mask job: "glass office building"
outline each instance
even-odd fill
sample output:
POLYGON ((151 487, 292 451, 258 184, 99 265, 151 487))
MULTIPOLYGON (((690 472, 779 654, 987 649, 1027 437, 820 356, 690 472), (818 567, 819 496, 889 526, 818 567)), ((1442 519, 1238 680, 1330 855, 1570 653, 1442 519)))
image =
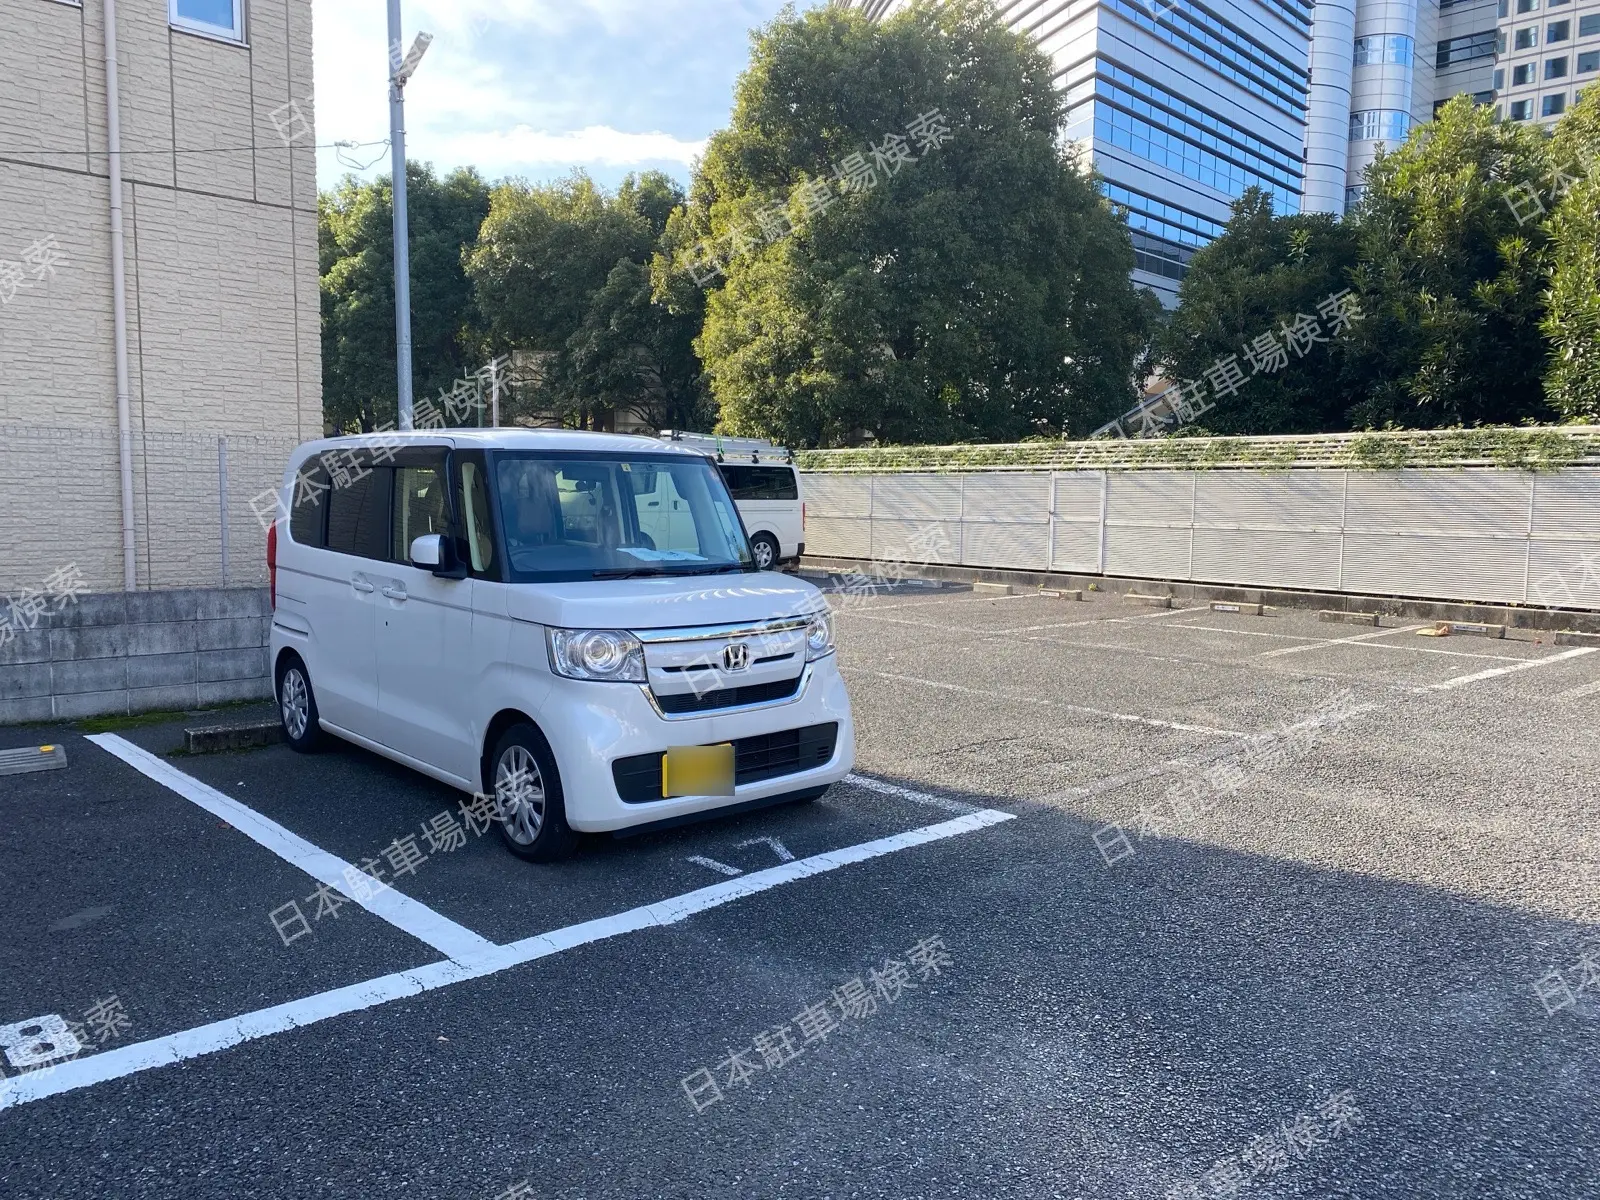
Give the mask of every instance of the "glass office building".
MULTIPOLYGON (((1362 173, 1381 147, 1401 141, 1449 97, 1464 91, 1482 103, 1493 102, 1498 10, 1551 4, 1551 0, 995 0, 1009 27, 1029 34, 1052 59, 1070 107, 1066 136, 1089 147, 1110 199, 1127 210, 1137 258, 1134 280, 1151 288, 1170 306, 1191 255, 1220 232, 1233 200, 1249 185, 1265 189, 1278 212, 1340 212, 1359 195, 1362 173)), ((906 8, 911 0, 833 0, 878 20, 906 8)), ((1600 0, 1554 0, 1555 5, 1586 9, 1600 0)), ((1523 103, 1530 112, 1546 103, 1541 95, 1523 103)))

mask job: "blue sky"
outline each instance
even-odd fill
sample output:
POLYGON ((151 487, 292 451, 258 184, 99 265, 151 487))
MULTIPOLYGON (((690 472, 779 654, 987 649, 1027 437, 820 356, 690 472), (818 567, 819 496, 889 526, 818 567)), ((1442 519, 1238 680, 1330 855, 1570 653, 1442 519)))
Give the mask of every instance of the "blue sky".
MULTIPOLYGON (((404 44, 424 29, 436 37, 406 91, 409 158, 432 163, 442 171, 473 164, 491 181, 510 174, 543 181, 582 167, 603 184, 614 186, 627 172, 658 167, 684 181, 707 136, 728 122, 734 82, 748 59, 748 32, 778 14, 785 0, 403 0, 404 44)), ((317 141, 383 142, 388 131, 385 3, 381 0, 314 0, 317 141)), ((365 177, 387 172, 389 159, 381 144, 355 151, 319 150, 319 183, 327 188, 357 163, 365 177)), ((802 10, 823 0, 797 0, 802 10)))

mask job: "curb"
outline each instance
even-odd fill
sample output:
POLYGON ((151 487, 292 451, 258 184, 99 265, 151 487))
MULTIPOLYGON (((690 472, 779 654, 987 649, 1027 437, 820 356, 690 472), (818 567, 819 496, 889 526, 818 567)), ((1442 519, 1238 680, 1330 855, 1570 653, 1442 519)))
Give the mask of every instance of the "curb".
MULTIPOLYGON (((1263 616, 1286 610, 1326 610, 1331 603, 1370 607, 1385 617, 1408 621, 1454 621, 1483 624, 1504 624, 1508 637, 1530 640, 1541 635, 1594 635, 1596 641, 1565 644, 1600 644, 1600 611, 1550 608, 1539 606, 1328 591, 1280 589, 1107 575, 965 567, 942 564, 896 564, 920 579, 957 583, 996 582, 1036 589, 1093 591, 1097 598, 1112 598, 1154 586, 1170 588, 1172 603, 1184 606, 1220 601, 1264 606, 1263 616)), ((867 558, 806 555, 801 567, 812 572, 874 571, 883 565, 867 558)))
POLYGON ((205 754, 259 748, 279 743, 284 740, 281 724, 275 721, 236 725, 202 727, 185 730, 184 751, 189 754, 205 754))

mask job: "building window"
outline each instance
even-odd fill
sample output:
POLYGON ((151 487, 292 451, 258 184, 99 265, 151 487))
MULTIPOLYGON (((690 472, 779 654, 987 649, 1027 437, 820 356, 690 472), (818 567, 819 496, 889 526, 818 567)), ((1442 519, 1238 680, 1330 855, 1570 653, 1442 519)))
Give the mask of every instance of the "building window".
POLYGON ((1545 80, 1564 78, 1567 74, 1568 60, 1564 55, 1563 57, 1546 60, 1544 74, 1545 80))
POLYGON ((1524 121, 1531 118, 1532 100, 1518 100, 1510 103, 1509 116, 1512 121, 1524 121))
POLYGON ((1560 115, 1565 111, 1566 103, 1565 93, 1557 93, 1543 97, 1541 115, 1546 117, 1560 115))
POLYGON ((1584 15, 1579 18, 1579 37, 1586 37, 1600 34, 1600 14, 1584 15))
POLYGON ((1537 0, 1517 0, 1516 10, 1518 14, 1522 14, 1537 11, 1538 5, 1537 0))
POLYGON ((1495 91, 1501 91, 1504 87, 1504 70, 1500 68, 1496 68, 1493 73, 1492 86, 1495 91))
POLYGON ((1529 63, 1515 66, 1512 72, 1512 86, 1518 86, 1526 85, 1534 81, 1535 64, 1529 63))
POLYGON ((1570 38, 1570 20, 1563 20, 1557 22, 1553 22, 1548 25, 1546 31, 1546 43, 1562 42, 1570 38))
POLYGON ((1531 48, 1537 45, 1538 30, 1536 26, 1530 26, 1516 30, 1514 38, 1514 48, 1518 50, 1531 48))
MULTIPOLYGON (((1503 19, 1508 16, 1509 0, 1499 0, 1497 14, 1499 18, 1503 19)), ((1445 6, 1441 5, 1441 9, 1445 6)))
POLYGON ((1590 73, 1600 70, 1600 50, 1581 53, 1577 56, 1576 74, 1583 74, 1590 73))
POLYGON ((244 38, 244 0, 169 0, 170 23, 177 28, 242 42, 244 38))
POLYGON ((1449 66, 1493 56, 1497 52, 1499 35, 1493 29, 1482 32, 1449 39, 1438 42, 1436 48, 1436 69, 1443 69, 1449 66))
POLYGON ((1410 36, 1393 34, 1356 37, 1354 44, 1354 65, 1374 65, 1387 64, 1412 65, 1414 56, 1414 41, 1410 36))
POLYGON ((1351 140, 1367 140, 1404 141, 1410 128, 1410 115, 1403 110, 1359 110, 1350 116, 1349 135, 1351 140))
POLYGON ((1570 2, 1570 0, 1547 0, 1546 8, 1562 6, 1570 2))

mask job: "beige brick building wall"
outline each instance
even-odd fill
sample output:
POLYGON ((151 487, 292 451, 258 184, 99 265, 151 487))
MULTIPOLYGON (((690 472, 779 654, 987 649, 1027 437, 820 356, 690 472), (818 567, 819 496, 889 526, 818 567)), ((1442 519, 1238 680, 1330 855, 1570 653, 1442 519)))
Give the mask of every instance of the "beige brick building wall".
MULTIPOLYGON (((173 27, 168 0, 117 0, 130 393, 134 444, 137 578, 141 587, 164 588, 221 584, 222 526, 229 528, 230 584, 261 581, 264 536, 249 501, 277 480, 291 446, 321 433, 321 405, 314 137, 306 125, 289 126, 291 100, 309 122, 312 69, 311 0, 244 0, 245 39, 235 43, 173 27), (220 510, 219 445, 226 438, 228 510, 220 510)), ((38 585, 72 561, 96 591, 120 589, 122 576, 102 0, 0 0, 0 593, 38 585), (47 267, 40 247, 60 254, 47 267)))

